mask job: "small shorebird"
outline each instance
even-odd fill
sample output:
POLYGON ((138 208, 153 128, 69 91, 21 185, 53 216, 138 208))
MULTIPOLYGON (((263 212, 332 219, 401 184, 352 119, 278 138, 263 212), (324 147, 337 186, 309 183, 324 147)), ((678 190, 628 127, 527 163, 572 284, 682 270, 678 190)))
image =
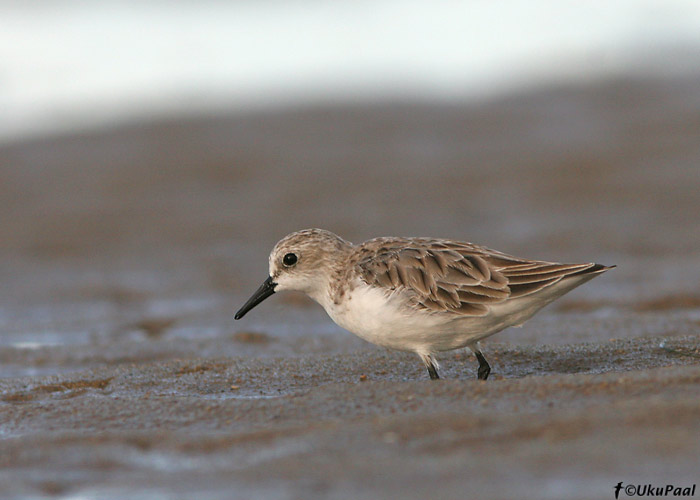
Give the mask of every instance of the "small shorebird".
POLYGON ((469 346, 479 362, 478 378, 485 380, 491 369, 479 348, 479 341, 508 327, 521 325, 543 307, 569 291, 611 268, 595 263, 565 264, 523 259, 470 243, 445 239, 385 237, 377 238, 355 245, 326 230, 307 229, 286 236, 276 244, 269 257, 269 276, 234 316, 239 320, 252 308, 277 291, 292 290, 303 292, 320 304, 337 324, 369 342, 392 349, 415 352, 420 357, 432 379, 439 379, 436 353, 469 346))

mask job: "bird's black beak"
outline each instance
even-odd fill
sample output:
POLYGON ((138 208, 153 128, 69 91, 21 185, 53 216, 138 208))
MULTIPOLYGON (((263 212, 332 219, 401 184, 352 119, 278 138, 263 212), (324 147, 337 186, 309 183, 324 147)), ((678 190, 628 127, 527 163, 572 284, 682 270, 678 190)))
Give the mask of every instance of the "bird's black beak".
POLYGON ((246 313, 265 299, 274 293, 274 289, 278 285, 272 281, 272 277, 268 277, 258 289, 254 293, 250 298, 238 311, 235 315, 235 320, 241 319, 246 313))

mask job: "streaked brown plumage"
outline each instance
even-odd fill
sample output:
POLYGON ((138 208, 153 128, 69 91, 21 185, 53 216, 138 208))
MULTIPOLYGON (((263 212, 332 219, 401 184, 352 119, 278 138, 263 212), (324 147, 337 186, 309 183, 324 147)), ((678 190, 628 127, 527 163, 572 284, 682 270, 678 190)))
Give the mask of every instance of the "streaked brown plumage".
POLYGON ((412 292, 416 304, 428 310, 470 316, 482 316, 488 313, 488 306, 535 293, 568 277, 581 273, 601 272, 609 268, 592 263, 574 264, 564 264, 522 259, 470 243, 428 238, 377 238, 361 244, 359 250, 368 250, 357 264, 357 272, 367 284, 393 290, 403 288, 412 292))

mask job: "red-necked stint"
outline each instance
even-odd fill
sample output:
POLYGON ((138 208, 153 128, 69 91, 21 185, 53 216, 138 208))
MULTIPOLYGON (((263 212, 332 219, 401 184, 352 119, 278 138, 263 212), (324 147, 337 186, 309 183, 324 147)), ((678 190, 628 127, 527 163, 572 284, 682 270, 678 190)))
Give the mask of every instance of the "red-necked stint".
POLYGON ((508 327, 521 325, 543 307, 578 286, 612 268, 594 263, 565 264, 519 258, 475 244, 450 239, 386 237, 377 238, 355 245, 326 230, 308 229, 287 235, 275 245, 269 257, 269 277, 235 315, 238 320, 267 297, 278 291, 291 290, 303 292, 320 304, 337 324, 369 342, 392 349, 415 352, 426 366, 431 379, 439 379, 435 353, 469 346, 479 362, 478 378, 485 380, 490 372, 490 367, 479 348, 479 341, 508 327))

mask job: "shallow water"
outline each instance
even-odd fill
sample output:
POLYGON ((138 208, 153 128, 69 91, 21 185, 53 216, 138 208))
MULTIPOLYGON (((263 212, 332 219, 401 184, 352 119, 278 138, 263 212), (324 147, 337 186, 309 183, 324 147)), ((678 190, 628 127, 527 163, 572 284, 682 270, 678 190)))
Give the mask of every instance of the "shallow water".
POLYGON ((606 498, 617 482, 664 483, 697 481, 698 435, 700 294, 700 196, 700 83, 696 80, 628 80, 595 87, 559 88, 478 105, 416 103, 327 107, 234 117, 136 125, 78 137, 60 137, 0 148, 0 279, 0 489, 3 497, 46 496, 117 498, 185 497, 195 492, 202 498, 353 498, 400 495, 406 498, 486 496, 505 498, 606 498), (483 344, 494 371, 486 383, 475 380, 476 361, 464 351, 441 355, 443 380, 431 384, 415 356, 378 349, 337 328, 316 304, 296 295, 277 294, 236 323, 233 313, 266 276, 267 252, 282 235, 310 225, 328 228, 355 242, 382 234, 443 236, 467 239, 519 255, 562 261, 595 261, 619 266, 557 301, 520 328, 503 331, 483 344))

